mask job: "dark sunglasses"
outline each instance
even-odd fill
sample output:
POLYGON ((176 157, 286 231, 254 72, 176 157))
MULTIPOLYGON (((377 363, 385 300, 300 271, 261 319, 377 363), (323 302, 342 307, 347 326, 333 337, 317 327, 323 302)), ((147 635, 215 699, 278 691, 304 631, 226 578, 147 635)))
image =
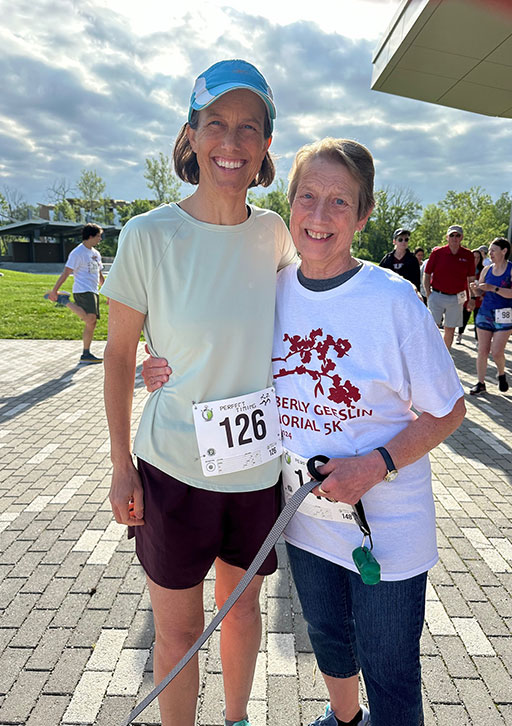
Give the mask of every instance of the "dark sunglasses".
POLYGON ((449 234, 449 237, 459 237, 463 236, 459 233, 453 232, 449 234))
POLYGON ((401 242, 403 241, 408 242, 410 238, 408 237, 399 237, 398 236, 397 241, 401 242))

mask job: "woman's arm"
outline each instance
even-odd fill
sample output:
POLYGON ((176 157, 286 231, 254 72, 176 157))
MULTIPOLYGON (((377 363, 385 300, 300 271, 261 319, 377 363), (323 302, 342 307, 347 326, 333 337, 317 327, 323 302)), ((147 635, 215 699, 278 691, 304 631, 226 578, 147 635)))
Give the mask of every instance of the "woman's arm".
POLYGON ((496 286, 490 283, 479 283, 478 285, 479 289, 483 292, 493 292, 499 295, 505 299, 512 299, 512 289, 508 288, 504 288, 496 286))
POLYGON ((116 522, 133 525, 143 524, 143 497, 142 488, 138 474, 134 466, 131 453, 131 418, 137 348, 145 315, 114 300, 110 300, 108 340, 104 355, 105 380, 104 385, 104 396, 111 443, 111 456, 113 470, 110 499, 116 522), (133 515, 130 517, 129 506, 131 500, 134 504, 133 515))
MULTIPOLYGON (((456 430, 463 420, 466 411, 463 396, 456 401, 451 412, 443 417, 437 418, 427 413, 423 413, 389 441, 381 443, 388 451, 398 470, 418 460, 456 430)), ((333 499, 353 505, 370 489, 383 480, 387 470, 381 454, 374 450, 364 456, 344 458, 333 458, 318 471, 330 474, 321 485, 323 492, 333 499)), ((323 495, 316 487, 313 492, 318 496, 323 495)), ((388 482, 386 486, 393 487, 393 482, 388 482)))

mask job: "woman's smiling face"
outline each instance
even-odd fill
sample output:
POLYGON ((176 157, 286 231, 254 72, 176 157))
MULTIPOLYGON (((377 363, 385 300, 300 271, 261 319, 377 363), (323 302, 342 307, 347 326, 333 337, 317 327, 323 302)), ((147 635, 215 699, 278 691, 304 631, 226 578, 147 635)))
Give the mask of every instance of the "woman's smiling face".
POLYGON ((197 129, 192 129, 189 125, 187 132, 191 148, 195 152, 200 170, 199 185, 211 192, 245 196, 247 189, 258 173, 270 143, 271 139, 264 139, 264 132, 266 111, 264 103, 254 92, 244 89, 237 89, 222 96, 209 106, 199 112, 199 121, 197 129))
POLYGON ((344 271, 351 262, 350 250, 354 233, 364 227, 369 215, 362 219, 358 219, 359 198, 360 186, 345 166, 340 163, 317 155, 306 163, 301 173, 291 208, 290 229, 296 247, 302 258, 302 271, 306 277, 333 277, 344 271))

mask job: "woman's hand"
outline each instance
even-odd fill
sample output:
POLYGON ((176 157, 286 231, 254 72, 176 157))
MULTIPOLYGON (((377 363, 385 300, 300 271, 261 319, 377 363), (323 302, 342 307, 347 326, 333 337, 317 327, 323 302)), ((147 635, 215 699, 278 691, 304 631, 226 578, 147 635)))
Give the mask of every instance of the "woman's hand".
POLYGON ((479 283, 476 281, 472 281, 469 285, 470 291, 473 296, 479 296, 480 294, 479 287, 479 283))
POLYGON ((144 511, 143 490, 139 474, 131 460, 125 465, 114 465, 111 486, 109 497, 113 513, 115 518, 118 523, 133 526, 139 526, 144 524, 144 511))
POLYGON ((142 375, 146 388, 150 392, 152 392, 163 386, 169 380, 172 370, 168 365, 168 361, 164 358, 158 358, 151 356, 148 346, 146 344, 145 349, 150 357, 144 360, 142 366, 142 375))
POLYGON ((353 505, 370 489, 376 484, 382 481, 387 471, 384 461, 380 453, 375 450, 363 456, 343 458, 331 458, 327 464, 318 467, 318 471, 323 474, 328 474, 327 478, 317 487, 312 492, 317 496, 322 496, 337 501, 353 505))

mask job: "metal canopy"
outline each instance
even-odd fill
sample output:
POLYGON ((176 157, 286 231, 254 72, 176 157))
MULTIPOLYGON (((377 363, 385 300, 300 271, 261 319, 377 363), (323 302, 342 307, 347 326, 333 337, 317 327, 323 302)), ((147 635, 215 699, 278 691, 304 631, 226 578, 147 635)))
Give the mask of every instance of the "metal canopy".
MULTIPOLYGON (((0 236, 12 235, 15 236, 23 236, 31 238, 36 237, 80 237, 85 223, 79 223, 60 221, 49 221, 41 218, 37 219, 32 218, 7 225, 0 228, 0 236)), ((114 225, 101 225, 104 237, 112 237, 118 235, 122 228, 114 225)))
POLYGON ((512 118, 512 0, 404 0, 396 14, 373 58, 372 89, 486 115, 512 118))

